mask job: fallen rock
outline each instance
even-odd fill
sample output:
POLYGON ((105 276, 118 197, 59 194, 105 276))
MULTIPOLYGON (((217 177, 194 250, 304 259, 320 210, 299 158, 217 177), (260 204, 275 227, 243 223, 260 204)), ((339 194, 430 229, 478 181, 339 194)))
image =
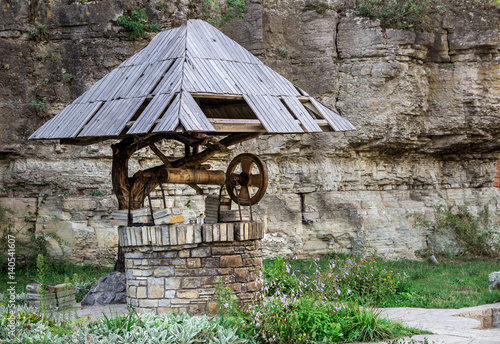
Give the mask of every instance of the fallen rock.
POLYGON ((126 277, 123 273, 115 271, 105 275, 100 278, 95 286, 93 286, 81 302, 81 305, 89 305, 100 304, 98 305, 113 304, 126 303, 126 277))

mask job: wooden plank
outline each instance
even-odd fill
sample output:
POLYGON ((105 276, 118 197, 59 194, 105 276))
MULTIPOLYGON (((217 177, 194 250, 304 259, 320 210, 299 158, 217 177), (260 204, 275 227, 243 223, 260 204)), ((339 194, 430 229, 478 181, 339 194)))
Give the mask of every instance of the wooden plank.
POLYGON ((123 98, 142 97, 148 95, 152 90, 158 83, 164 72, 173 64, 173 60, 166 60, 158 62, 152 64, 147 67, 136 81, 134 85, 129 89, 127 93, 121 95, 123 98))
POLYGON ((183 73, 183 65, 184 59, 180 58, 175 61, 166 74, 159 83, 157 87, 152 92, 153 95, 162 93, 169 94, 177 91, 181 86, 182 77, 183 73))
POLYGON ((228 73, 226 69, 221 66, 224 64, 220 64, 213 60, 206 60, 207 69, 208 68, 209 68, 220 76, 221 80, 225 83, 226 88, 226 92, 224 93, 233 94, 240 94, 242 93, 240 89, 234 81, 230 74, 228 73))
POLYGON ((248 95, 244 95, 244 98, 262 123, 268 132, 273 133, 301 133, 304 131, 297 124, 294 119, 278 98, 271 96, 248 95))
POLYGON ((169 107, 164 115, 159 121, 155 128, 154 128, 153 132, 171 132, 175 130, 179 123, 179 119, 180 103, 181 93, 178 93, 172 103, 169 107))
POLYGON ((295 119, 293 116, 283 104, 279 98, 274 96, 263 96, 261 98, 264 104, 263 105, 273 111, 273 118, 277 122, 280 129, 286 132, 295 132, 302 133, 304 132, 301 127, 297 124, 295 119))
POLYGON ((168 94, 160 94, 156 95, 153 99, 148 105, 137 119, 132 126, 128 131, 127 134, 136 134, 147 133, 151 128, 164 111, 173 97, 174 93, 168 94))
POLYGON ((104 105, 84 128, 78 136, 79 137, 106 136, 118 136, 124 128, 126 124, 144 102, 145 98, 131 98, 129 99, 120 99, 106 102, 104 105))
POLYGON ((300 122, 308 132, 323 132, 319 126, 310 115, 302 104, 296 97, 290 96, 283 96, 283 100, 290 110, 300 122))
POLYGON ((140 64, 133 66, 129 67, 124 73, 121 78, 117 83, 113 90, 109 92, 103 100, 110 99, 133 98, 126 96, 139 80, 146 69, 150 65, 146 64, 140 64))
POLYGON ((180 113, 179 118, 182 124, 186 130, 199 131, 205 131, 214 132, 215 130, 211 124, 208 120, 203 112, 196 102, 188 92, 182 92, 181 105, 180 113))

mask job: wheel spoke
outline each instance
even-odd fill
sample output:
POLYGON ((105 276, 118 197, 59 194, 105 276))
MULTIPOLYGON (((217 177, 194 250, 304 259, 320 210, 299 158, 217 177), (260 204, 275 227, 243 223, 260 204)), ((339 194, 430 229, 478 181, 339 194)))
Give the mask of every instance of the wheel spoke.
POLYGON ((240 200, 245 201, 249 200, 250 199, 249 188, 242 186, 240 190, 239 196, 240 200))
POLYGON ((241 164, 242 172, 246 172, 246 173, 250 174, 253 166, 253 161, 249 159, 243 159, 241 162, 241 164))
POLYGON ((249 186, 260 187, 260 186, 262 182, 262 174, 251 174, 249 180, 248 186, 249 184, 249 186))

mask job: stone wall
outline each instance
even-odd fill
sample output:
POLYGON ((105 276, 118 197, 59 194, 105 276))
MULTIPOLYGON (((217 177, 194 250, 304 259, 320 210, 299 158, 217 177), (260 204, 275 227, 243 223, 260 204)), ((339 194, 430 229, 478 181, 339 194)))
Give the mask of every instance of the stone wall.
MULTIPOLYGON (((433 205, 466 201, 474 211, 490 201, 493 220, 499 220, 498 190, 492 187, 496 172, 495 165, 500 155, 500 70, 499 66, 500 10, 481 0, 429 0, 433 32, 417 32, 382 28, 380 22, 356 17, 341 7, 349 1, 335 0, 325 2, 252 0, 246 3, 245 18, 232 21, 222 30, 274 69, 339 112, 358 128, 356 132, 297 135, 264 136, 219 155, 210 162, 215 169, 225 170, 230 160, 239 153, 249 151, 262 157, 268 166, 270 179, 268 193, 254 210, 267 229, 263 245, 264 255, 314 255, 335 250, 352 250, 352 242, 362 242, 369 248, 414 257, 414 251, 425 247, 427 233, 415 228, 407 213, 416 211, 432 215, 433 205), (288 51, 288 58, 279 52, 288 51)), ((28 142, 27 137, 46 120, 54 115, 92 84, 146 44, 150 38, 131 41, 115 22, 118 16, 141 5, 153 21, 159 22, 161 28, 177 25, 187 18, 203 17, 202 1, 167 2, 168 6, 161 10, 156 6, 160 1, 117 0, 80 2, 43 0, 30 2, 14 0, 0 3, 0 185, 9 189, 2 195, 2 203, 20 209, 26 203, 40 206, 42 216, 37 222, 37 229, 63 233, 74 246, 71 258, 84 263, 105 255, 116 246, 117 236, 110 217, 116 206, 111 187, 109 142, 83 147, 64 146, 53 142, 28 142), (35 20, 47 26, 47 36, 30 39, 29 29, 35 27, 35 20), (47 105, 46 113, 31 105, 36 98, 47 105), (64 73, 73 74, 71 82, 63 82, 64 73), (40 201, 46 193, 45 205, 40 201)), ((188 187, 167 187, 170 202, 182 204, 198 196, 188 187)), ((160 163, 147 148, 130 164, 131 173, 160 163)), ((182 156, 182 147, 164 143, 160 148, 169 156, 182 156)), ((217 187, 207 187, 205 194, 216 194, 217 187)))
POLYGON ((215 310, 214 297, 217 282, 223 288, 229 288, 238 299, 241 307, 252 302, 259 287, 259 280, 261 279, 262 257, 260 240, 263 235, 263 227, 261 223, 253 222, 249 223, 222 223, 198 225, 169 225, 154 227, 119 227, 120 243, 124 246, 127 281, 127 303, 140 312, 152 312, 156 313, 179 312, 193 314, 204 314, 215 310))

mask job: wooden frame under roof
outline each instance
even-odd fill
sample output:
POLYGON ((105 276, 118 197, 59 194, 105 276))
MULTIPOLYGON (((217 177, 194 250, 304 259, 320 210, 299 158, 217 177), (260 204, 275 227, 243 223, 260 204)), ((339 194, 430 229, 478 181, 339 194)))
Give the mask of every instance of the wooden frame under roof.
POLYGON ((201 132, 209 134, 244 132, 290 133, 355 130, 352 124, 310 96, 264 64, 241 46, 207 23, 200 20, 190 20, 182 26, 157 34, 148 45, 96 83, 92 87, 31 135, 30 139, 58 139, 121 138, 133 135, 179 132, 201 132))

